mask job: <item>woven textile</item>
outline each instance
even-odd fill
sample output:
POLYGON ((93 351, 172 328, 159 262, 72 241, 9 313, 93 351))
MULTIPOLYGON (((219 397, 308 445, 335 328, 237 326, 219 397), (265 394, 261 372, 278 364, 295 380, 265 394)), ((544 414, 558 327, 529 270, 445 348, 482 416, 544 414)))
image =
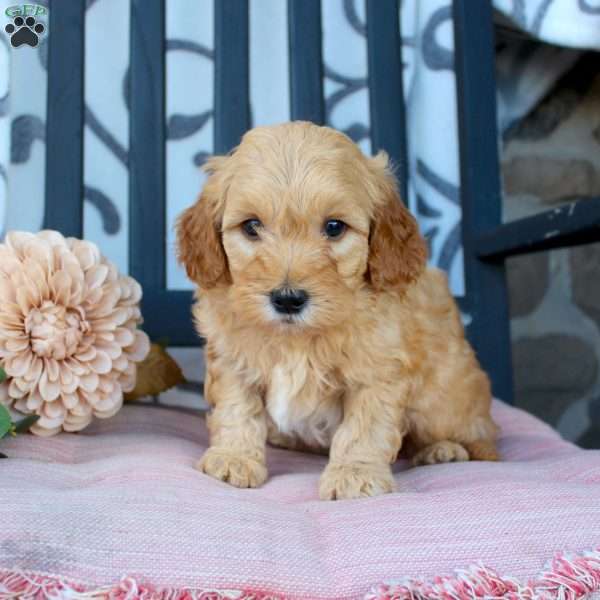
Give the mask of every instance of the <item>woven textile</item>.
MULTIPOLYGON (((526 413, 495 403, 493 412, 502 429, 500 444, 503 463, 461 463, 409 469, 403 460, 394 465, 399 492, 371 499, 322 503, 317 497, 318 476, 326 464, 326 458, 270 448, 268 455, 270 480, 258 490, 239 490, 200 474, 192 468, 208 442, 202 417, 162 408, 126 406, 115 418, 95 424, 80 434, 62 434, 50 439, 23 436, 2 442, 2 450, 12 458, 0 462, 0 597, 8 579, 24 572, 29 579, 43 575, 75 582, 71 589, 91 589, 118 584, 125 577, 158 588, 174 590, 249 590, 284 597, 312 599, 331 598, 392 597, 393 584, 411 579, 424 582, 479 563, 495 573, 527 583, 542 574, 547 563, 558 552, 579 556, 600 546, 600 451, 583 451, 560 439, 551 429, 526 413)), ((590 573, 600 569, 597 556, 586 564, 590 573)), ((126 592, 114 597, 142 598, 126 592)))

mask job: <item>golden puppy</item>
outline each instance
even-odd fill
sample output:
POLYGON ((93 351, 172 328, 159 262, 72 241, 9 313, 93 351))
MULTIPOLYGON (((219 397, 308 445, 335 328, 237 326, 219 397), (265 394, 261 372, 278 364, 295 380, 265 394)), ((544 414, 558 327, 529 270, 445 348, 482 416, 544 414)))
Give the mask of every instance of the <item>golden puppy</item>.
POLYGON ((199 330, 207 339, 205 395, 213 410, 207 419, 212 443, 198 465, 203 472, 239 487, 257 487, 266 480, 265 447, 267 441, 283 447, 329 452, 329 463, 319 482, 322 499, 353 498, 391 492, 393 485, 391 466, 407 436, 415 464, 497 458, 494 441, 497 429, 490 416, 490 385, 465 338, 460 318, 443 273, 426 267, 426 247, 414 219, 401 202, 385 153, 367 159, 346 135, 302 121, 250 130, 232 155, 210 159, 205 167, 210 175, 199 200, 182 214, 178 223, 178 252, 190 278, 199 286, 194 314, 199 330))

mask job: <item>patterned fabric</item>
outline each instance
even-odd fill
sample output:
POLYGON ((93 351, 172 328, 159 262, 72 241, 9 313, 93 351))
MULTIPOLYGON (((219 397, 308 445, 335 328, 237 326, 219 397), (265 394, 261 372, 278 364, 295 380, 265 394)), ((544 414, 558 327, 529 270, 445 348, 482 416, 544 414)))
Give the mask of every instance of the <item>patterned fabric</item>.
POLYGON ((406 101, 407 137, 409 160, 409 206, 418 219, 423 233, 429 242, 432 263, 448 272, 451 289, 457 297, 464 295, 463 263, 462 259, 459 154, 457 123, 456 87, 454 69, 454 44, 451 2, 447 0, 411 0, 403 3, 401 30, 403 39, 404 83, 406 101))
POLYGON ((322 502, 317 497, 318 478, 327 458, 277 449, 268 449, 269 481, 257 490, 238 490, 195 471, 193 465, 207 445, 207 432, 200 416, 161 408, 127 406, 112 420, 96 423, 81 434, 61 434, 51 439, 24 436, 2 442, 2 450, 11 457, 2 461, 2 485, 0 492, 0 569, 72 580, 90 588, 114 585, 125 575, 158 588, 252 590, 292 598, 357 598, 385 581, 388 588, 408 579, 425 582, 480 563, 503 576, 512 576, 524 584, 543 573, 545 563, 559 551, 575 556, 600 546, 600 452, 577 449, 535 418, 497 402, 493 414, 502 427, 500 446, 502 463, 468 462, 408 469, 404 459, 394 465, 398 493, 356 501, 322 502))
POLYGON ((600 49, 600 1, 592 0, 493 0, 495 8, 499 10, 513 25, 528 33, 533 37, 552 44, 582 49, 600 49))

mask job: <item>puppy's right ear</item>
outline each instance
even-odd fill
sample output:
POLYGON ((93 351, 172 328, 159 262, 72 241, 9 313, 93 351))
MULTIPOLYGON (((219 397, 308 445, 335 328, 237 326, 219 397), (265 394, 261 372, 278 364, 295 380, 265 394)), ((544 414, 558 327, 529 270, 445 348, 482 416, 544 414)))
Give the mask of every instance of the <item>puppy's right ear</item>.
POLYGON ((210 175, 200 197, 195 204, 186 209, 179 217, 176 225, 177 239, 177 253, 178 261, 185 267, 188 277, 201 287, 205 289, 212 288, 220 284, 230 284, 230 276, 225 252, 222 243, 220 231, 223 208, 223 179, 218 172, 220 167, 227 158, 223 157, 214 157, 208 161, 204 168, 210 175))

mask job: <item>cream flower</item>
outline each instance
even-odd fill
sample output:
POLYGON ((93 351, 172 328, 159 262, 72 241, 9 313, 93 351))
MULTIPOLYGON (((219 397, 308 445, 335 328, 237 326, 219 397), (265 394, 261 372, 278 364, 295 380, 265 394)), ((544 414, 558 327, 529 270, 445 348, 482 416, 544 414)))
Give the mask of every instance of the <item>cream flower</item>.
POLYGON ((88 425, 93 417, 106 418, 115 414, 123 404, 123 393, 134 389, 136 374, 136 363, 144 359, 149 350, 148 336, 137 328, 142 321, 139 305, 142 294, 141 287, 133 278, 119 274, 116 266, 102 256, 94 243, 66 237, 55 231, 43 231, 37 234, 22 232, 8 232, 4 245, 0 243, 0 361, 8 377, 0 390, 0 401, 23 413, 41 416, 31 430, 38 435, 51 435, 61 430, 78 431, 88 425))

